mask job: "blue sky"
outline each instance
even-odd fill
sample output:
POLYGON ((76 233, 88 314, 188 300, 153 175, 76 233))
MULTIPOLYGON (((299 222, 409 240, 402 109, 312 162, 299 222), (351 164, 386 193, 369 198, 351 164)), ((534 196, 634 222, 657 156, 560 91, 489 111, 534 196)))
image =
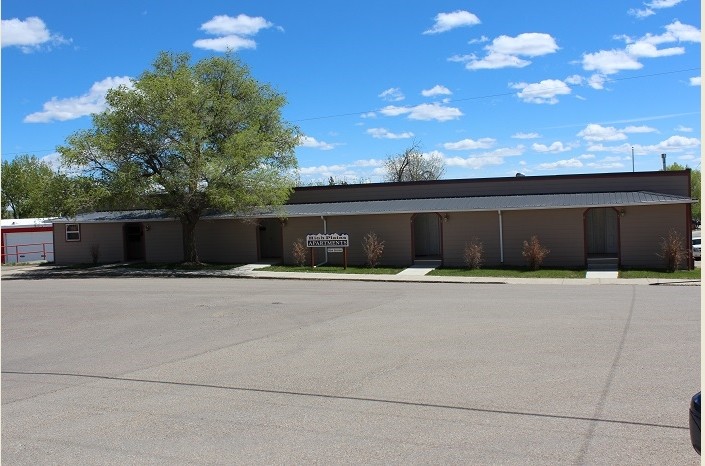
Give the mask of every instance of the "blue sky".
POLYGON ((147 71, 160 51, 187 52, 196 60, 234 50, 257 80, 268 83, 287 96, 284 118, 300 127, 305 136, 297 150, 301 183, 325 182, 330 176, 351 182, 383 182, 383 161, 417 142, 425 154, 442 156, 446 164, 445 178, 469 178, 586 173, 660 170, 662 152, 668 160, 700 169, 701 139, 700 1, 686 0, 564 2, 541 0, 531 2, 463 1, 408 2, 402 0, 341 2, 319 1, 179 1, 123 0, 119 2, 8 0, 2 2, 2 160, 10 160, 20 154, 32 154, 51 162, 57 160, 56 149, 74 131, 91 126, 90 114, 103 110, 105 90, 147 71))

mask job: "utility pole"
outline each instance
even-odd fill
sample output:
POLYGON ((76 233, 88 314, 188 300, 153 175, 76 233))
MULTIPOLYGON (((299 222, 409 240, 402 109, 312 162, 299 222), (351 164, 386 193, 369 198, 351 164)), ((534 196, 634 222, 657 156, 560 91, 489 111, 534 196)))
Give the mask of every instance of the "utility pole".
POLYGON ((661 155, 663 166, 663 171, 665 171, 667 170, 666 165, 666 154, 665 153, 661 154, 661 155))
POLYGON ((634 158, 634 148, 632 145, 631 150, 632 160, 632 164, 633 172, 635 171, 634 158))

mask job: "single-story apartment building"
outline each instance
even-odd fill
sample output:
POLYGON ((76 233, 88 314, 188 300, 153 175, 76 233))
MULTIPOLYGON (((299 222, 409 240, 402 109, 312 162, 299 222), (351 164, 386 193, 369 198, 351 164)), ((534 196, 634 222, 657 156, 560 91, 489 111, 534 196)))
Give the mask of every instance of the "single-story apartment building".
MULTIPOLYGON (((366 260, 362 247, 363 236, 372 231, 385 244, 381 264, 393 266, 408 266, 419 260, 436 259, 446 266, 464 266, 464 249, 471 240, 482 242, 486 266, 517 266, 526 264, 522 252, 523 242, 535 235, 550 252, 543 264, 547 266, 584 267, 593 259, 611 258, 622 268, 664 267, 666 261, 660 256, 662 240, 673 230, 682 238, 689 252, 691 241, 691 193, 690 169, 671 171, 441 180, 413 182, 297 187, 283 209, 246 216, 213 214, 204 216, 196 227, 196 246, 201 261, 216 263, 252 263, 264 260, 294 264, 293 242, 315 234, 346 234, 350 242, 343 255, 340 249, 316 248, 316 261, 342 265, 345 255, 349 265, 363 265, 366 260)), ((170 263, 183 261, 182 230, 179 220, 156 211, 129 211, 125 212, 97 212, 53 220, 55 264, 135 261, 170 263)))

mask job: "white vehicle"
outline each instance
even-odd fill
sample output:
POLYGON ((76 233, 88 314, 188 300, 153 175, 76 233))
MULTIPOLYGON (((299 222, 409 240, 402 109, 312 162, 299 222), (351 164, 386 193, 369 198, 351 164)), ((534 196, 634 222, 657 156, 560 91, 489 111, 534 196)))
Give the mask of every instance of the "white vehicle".
POLYGON ((697 238, 692 238, 692 244, 693 256, 695 260, 701 260, 701 238, 699 237, 697 238))

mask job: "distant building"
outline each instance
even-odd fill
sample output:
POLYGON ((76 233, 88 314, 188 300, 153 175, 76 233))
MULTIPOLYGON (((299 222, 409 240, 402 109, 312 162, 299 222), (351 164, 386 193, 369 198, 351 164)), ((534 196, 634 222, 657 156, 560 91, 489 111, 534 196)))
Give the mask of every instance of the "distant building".
MULTIPOLYGON (((686 249, 691 242, 690 170, 674 171, 469 179, 304 187, 297 188, 281 212, 263 212, 257 216, 211 215, 203 217, 196 229, 197 250, 202 261, 217 263, 249 263, 267 259, 293 264, 292 246, 295 241, 317 233, 346 233, 350 244, 346 251, 349 265, 362 265, 366 260, 360 244, 365 234, 373 231, 385 244, 382 265, 407 266, 421 259, 435 259, 447 266, 464 266, 463 254, 466 243, 475 238, 483 243, 485 265, 490 266, 523 266, 522 245, 534 235, 551 251, 543 265, 557 267, 585 267, 590 260, 610 258, 623 268, 663 267, 664 259, 659 257, 661 241, 672 229, 684 238, 686 249)), ((100 212, 53 220, 53 228, 56 264, 91 263, 92 253, 99 252, 98 262, 144 261, 149 262, 179 262, 183 260, 182 233, 179 221, 155 210, 125 212, 100 212)), ((332 251, 317 248, 316 257, 331 264, 343 264, 343 255, 337 247, 332 251)))

